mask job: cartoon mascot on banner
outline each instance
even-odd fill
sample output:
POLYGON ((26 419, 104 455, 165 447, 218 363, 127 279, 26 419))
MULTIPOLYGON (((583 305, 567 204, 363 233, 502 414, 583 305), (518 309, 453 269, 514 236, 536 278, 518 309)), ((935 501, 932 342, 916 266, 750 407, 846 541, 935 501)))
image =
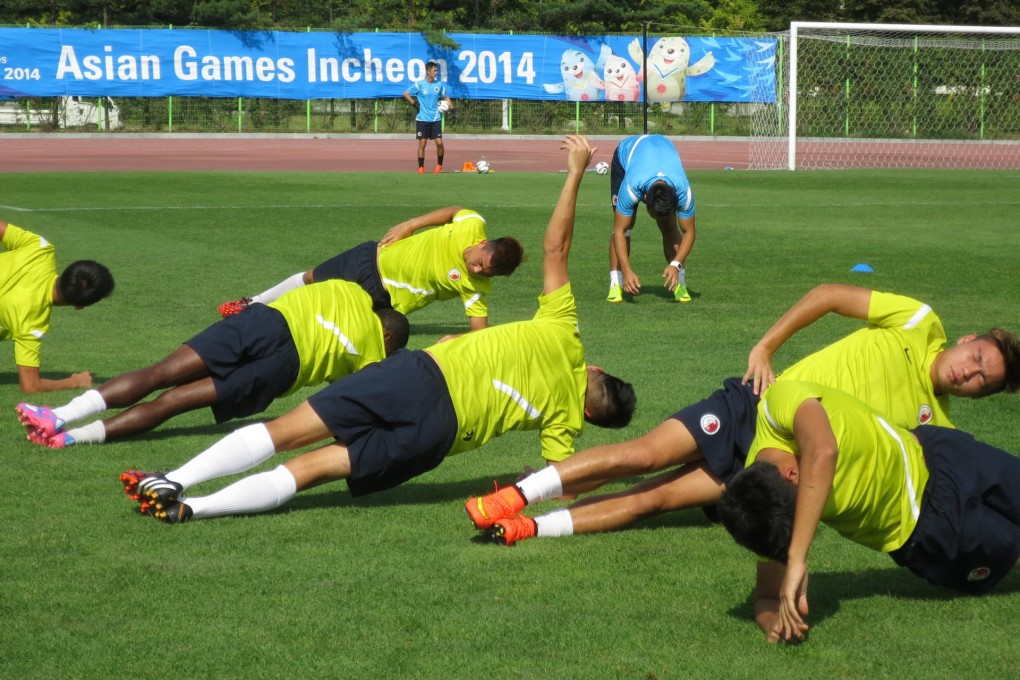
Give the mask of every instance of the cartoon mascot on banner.
POLYGON ((602 45, 598 58, 594 61, 590 54, 575 48, 568 49, 563 52, 561 59, 561 66, 562 82, 555 84, 544 84, 545 91, 551 94, 565 94, 567 101, 593 101, 600 98, 599 93, 605 89, 605 83, 598 75, 611 51, 609 45, 602 45))
MULTIPOLYGON (((688 76, 697 76, 705 74, 715 66, 715 59, 711 51, 694 64, 690 64, 690 47, 682 37, 667 37, 658 39, 648 54, 648 73, 639 70, 638 79, 647 77, 648 101, 653 103, 682 101, 686 93, 686 80, 688 76)), ((629 45, 628 50, 632 60, 638 64, 642 64, 644 56, 640 39, 634 39, 629 45)))

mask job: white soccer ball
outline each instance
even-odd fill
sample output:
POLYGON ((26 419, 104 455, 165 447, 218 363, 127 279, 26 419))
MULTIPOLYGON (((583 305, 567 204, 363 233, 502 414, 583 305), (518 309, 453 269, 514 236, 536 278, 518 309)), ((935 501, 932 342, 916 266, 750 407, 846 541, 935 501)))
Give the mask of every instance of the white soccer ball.
POLYGON ((600 162, 595 165, 595 173, 599 175, 604 175, 609 173, 610 167, 608 163, 604 162, 600 162))
POLYGON ((441 100, 438 104, 438 110, 444 113, 450 110, 450 106, 449 102, 445 100, 441 100))
POLYGON ((476 163, 476 169, 479 174, 487 174, 490 170, 490 166, 488 162, 484 160, 481 160, 476 163))

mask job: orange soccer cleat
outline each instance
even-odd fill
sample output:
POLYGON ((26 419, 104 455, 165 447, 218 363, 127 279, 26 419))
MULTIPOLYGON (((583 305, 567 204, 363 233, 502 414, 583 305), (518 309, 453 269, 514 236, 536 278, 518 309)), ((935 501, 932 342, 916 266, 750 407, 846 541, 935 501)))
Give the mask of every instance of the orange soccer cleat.
POLYGON ((515 515, 525 507, 527 503, 521 492, 514 484, 482 497, 471 497, 465 505, 465 510, 477 529, 484 530, 493 526, 498 520, 515 515))

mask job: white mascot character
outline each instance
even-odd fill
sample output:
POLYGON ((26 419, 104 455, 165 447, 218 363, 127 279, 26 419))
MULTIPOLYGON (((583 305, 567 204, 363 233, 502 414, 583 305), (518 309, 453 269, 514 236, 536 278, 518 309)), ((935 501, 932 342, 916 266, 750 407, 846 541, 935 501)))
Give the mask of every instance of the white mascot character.
POLYGON ((607 101, 639 101, 641 91, 638 76, 630 62, 621 57, 612 55, 607 58, 604 71, 605 97, 607 101))
MULTIPOLYGON (((709 52, 695 64, 690 65, 690 49, 686 41, 680 37, 659 38, 650 50, 648 56, 648 74, 639 73, 639 78, 647 77, 648 101, 653 102, 675 102, 682 101, 686 93, 686 77, 702 75, 712 69, 715 64, 714 56, 709 52)), ((643 53, 640 40, 636 38, 629 46, 628 50, 632 60, 639 64, 643 64, 643 53)))
POLYGON ((549 93, 554 94, 565 93, 568 101, 593 101, 599 98, 599 92, 605 89, 605 83, 598 77, 597 72, 611 50, 607 45, 603 45, 599 58, 599 63, 594 63, 590 57, 580 50, 570 49, 564 51, 561 58, 561 71, 563 82, 553 85, 545 84, 544 89, 549 93))

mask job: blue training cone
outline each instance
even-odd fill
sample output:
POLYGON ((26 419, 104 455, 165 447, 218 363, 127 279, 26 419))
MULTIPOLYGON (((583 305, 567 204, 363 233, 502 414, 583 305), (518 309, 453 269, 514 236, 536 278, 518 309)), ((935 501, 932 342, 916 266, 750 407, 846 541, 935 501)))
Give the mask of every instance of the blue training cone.
POLYGON ((870 273, 874 272, 872 267, 865 263, 860 263, 855 265, 851 269, 851 271, 856 272, 861 272, 870 273))

